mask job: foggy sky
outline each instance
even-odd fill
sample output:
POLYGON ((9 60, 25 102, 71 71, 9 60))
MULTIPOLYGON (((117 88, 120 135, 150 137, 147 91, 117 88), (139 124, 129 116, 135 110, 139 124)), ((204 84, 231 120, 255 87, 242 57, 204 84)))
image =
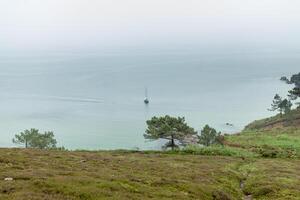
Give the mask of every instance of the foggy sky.
POLYGON ((0 50, 11 49, 42 49, 73 48, 89 48, 112 46, 127 46, 190 44, 202 44, 237 45, 258 44, 266 47, 281 46, 298 48, 300 41, 300 0, 294 0, 167 0, 0 0, 0 50))

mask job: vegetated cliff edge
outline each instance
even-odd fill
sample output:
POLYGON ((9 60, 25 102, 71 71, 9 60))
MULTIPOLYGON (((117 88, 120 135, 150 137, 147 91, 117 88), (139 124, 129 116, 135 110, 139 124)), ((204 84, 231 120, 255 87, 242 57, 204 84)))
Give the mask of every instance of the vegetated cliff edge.
POLYGON ((268 130, 276 128, 292 128, 292 127, 296 128, 300 128, 300 110, 299 108, 291 111, 287 114, 280 115, 280 114, 277 115, 272 117, 259 120, 255 120, 255 121, 249 124, 245 127, 245 130, 268 130))

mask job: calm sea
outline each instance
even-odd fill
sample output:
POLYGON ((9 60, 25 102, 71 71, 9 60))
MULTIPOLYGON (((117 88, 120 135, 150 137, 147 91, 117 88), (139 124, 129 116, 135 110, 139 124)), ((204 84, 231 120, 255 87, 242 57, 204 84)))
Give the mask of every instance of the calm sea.
POLYGON ((145 121, 153 116, 167 115, 180 116, 185 116, 188 123, 199 131, 206 123, 223 132, 231 133, 239 131, 248 123, 253 120, 273 115, 267 110, 275 93, 285 94, 289 87, 278 80, 282 76, 299 72, 300 60, 299 54, 284 53, 271 51, 251 52, 244 53, 238 52, 208 53, 197 51, 142 51, 127 51, 102 52, 53 53, 23 54, 5 54, 0 56, 0 147, 7 147, 14 146, 11 141, 14 135, 22 130, 35 127, 42 131, 53 130, 60 145, 72 149, 116 149, 123 148, 132 149, 136 148, 149 149, 159 148, 160 142, 148 142, 142 137, 146 127, 145 121), (150 103, 147 107, 143 103, 145 87, 147 86, 150 103), (233 123, 234 127, 227 127, 225 123, 233 123))

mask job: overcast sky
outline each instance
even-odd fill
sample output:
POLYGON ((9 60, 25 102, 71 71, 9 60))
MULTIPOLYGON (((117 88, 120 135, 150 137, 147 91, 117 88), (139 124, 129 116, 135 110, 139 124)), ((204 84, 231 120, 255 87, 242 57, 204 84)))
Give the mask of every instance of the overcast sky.
POLYGON ((188 44, 229 44, 244 45, 254 43, 265 45, 280 45, 294 47, 300 46, 300 0, 173 0, 0 0, 0 49, 40 49, 105 47, 106 46, 128 46, 188 44))

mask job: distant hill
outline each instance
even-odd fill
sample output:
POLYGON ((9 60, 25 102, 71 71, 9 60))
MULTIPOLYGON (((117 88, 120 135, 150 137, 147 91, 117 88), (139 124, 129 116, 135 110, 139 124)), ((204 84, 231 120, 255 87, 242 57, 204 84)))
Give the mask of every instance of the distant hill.
POLYGON ((296 110, 292 110, 289 114, 281 115, 283 116, 277 115, 273 117, 255 121, 246 126, 244 130, 240 133, 226 136, 224 144, 227 146, 246 149, 248 151, 257 153, 263 157, 280 158, 300 158, 300 109, 296 110))
POLYGON ((296 128, 300 128, 300 108, 293 110, 290 113, 281 115, 279 114, 275 116, 272 117, 259 120, 255 120, 255 121, 249 124, 245 127, 245 130, 268 130, 276 128, 289 128, 293 127, 296 128))

